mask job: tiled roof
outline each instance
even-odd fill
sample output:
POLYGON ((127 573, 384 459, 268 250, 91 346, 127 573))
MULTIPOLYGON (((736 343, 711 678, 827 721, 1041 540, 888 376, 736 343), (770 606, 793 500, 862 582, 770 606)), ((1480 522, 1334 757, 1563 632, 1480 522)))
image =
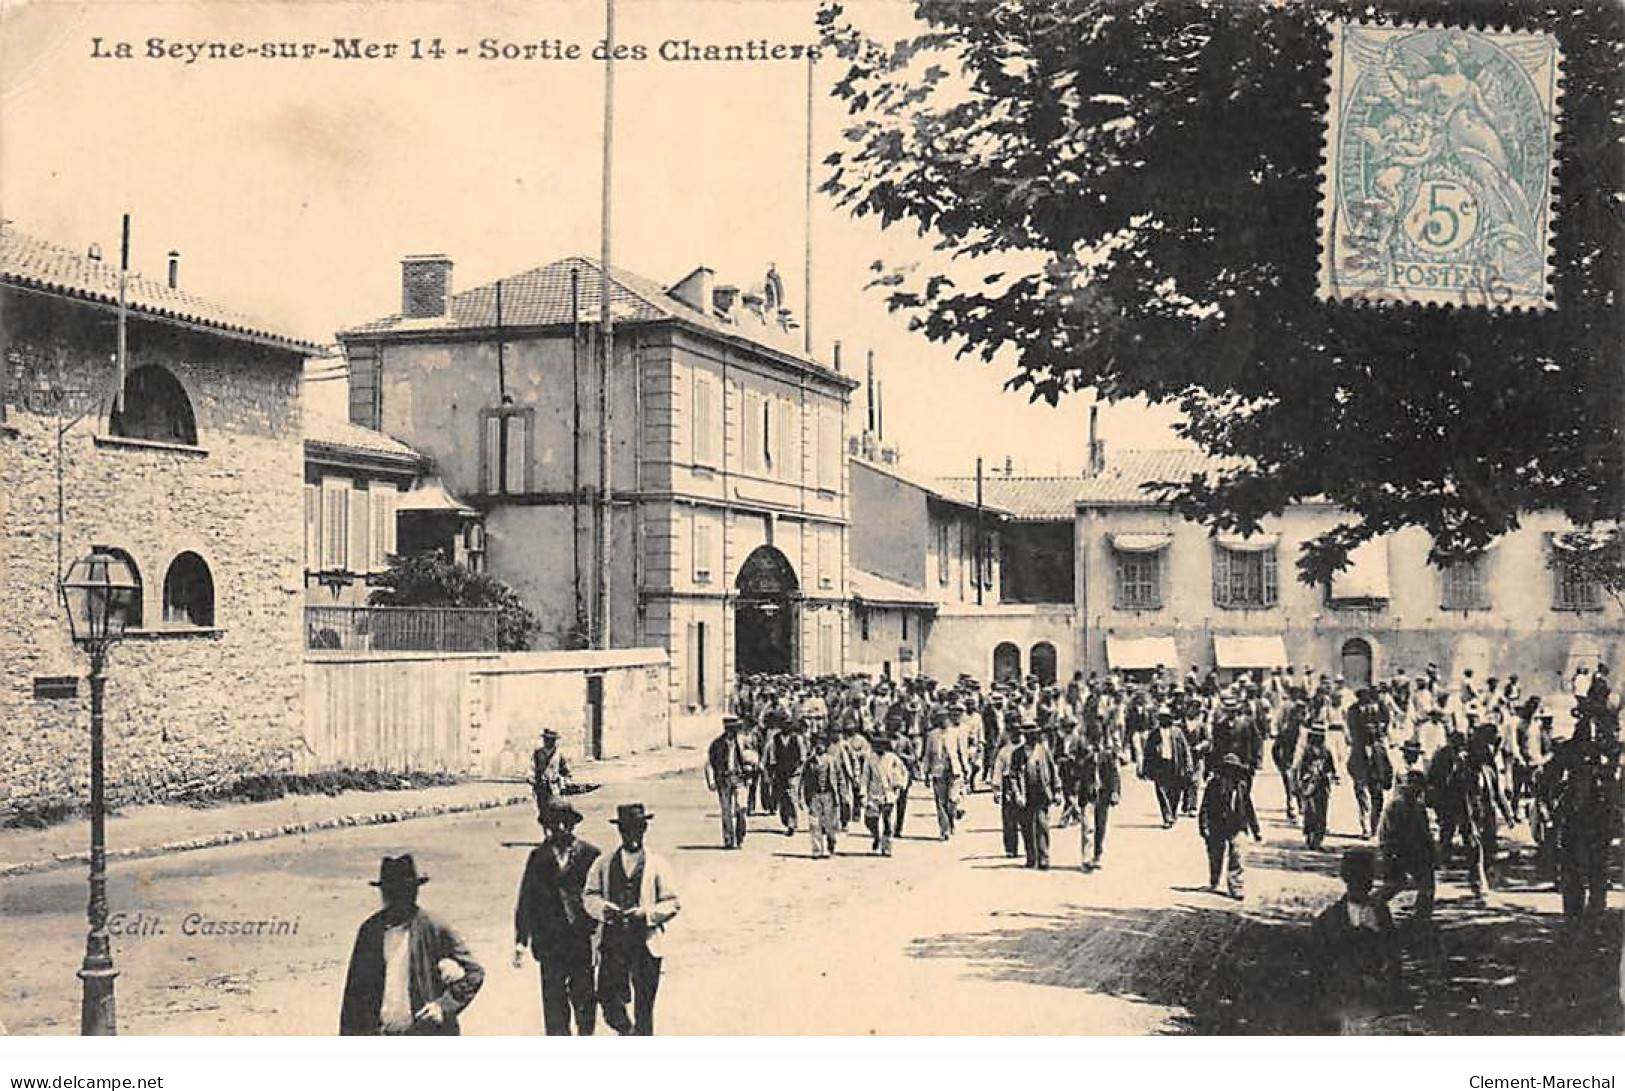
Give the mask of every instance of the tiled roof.
MULTIPOLYGON (((91 259, 86 253, 19 231, 11 223, 0 221, 0 282, 106 305, 117 305, 119 293, 119 273, 116 257, 112 261, 91 259)), ((126 302, 132 314, 208 328, 226 336, 306 354, 320 351, 316 345, 277 331, 251 317, 169 286, 166 279, 153 279, 131 271, 126 278, 126 302)))
MULTIPOLYGON (((983 475, 982 498, 984 507, 1004 512, 1019 521, 1069 521, 1073 519, 1077 497, 1086 479, 1080 476, 1021 476, 983 475)), ((943 498, 966 505, 974 505, 976 501, 976 478, 972 477, 942 477, 938 481, 943 498)))
MULTIPOLYGON (((1077 505, 1158 505, 1155 491, 1147 492, 1145 487, 1163 483, 1188 481, 1193 475, 1203 475, 1222 469, 1227 463, 1195 450, 1173 449, 1108 451, 1106 468, 1100 475, 1004 476, 995 474, 983 475, 983 506, 1001 510, 1022 521, 1071 521, 1077 505)), ((975 503, 975 477, 950 477, 938 479, 943 497, 965 504, 975 503)))
POLYGON ((1155 490, 1148 492, 1146 487, 1164 483, 1183 483, 1195 476, 1209 476, 1236 464, 1194 450, 1179 449, 1107 451, 1105 471, 1096 477, 1084 478, 1076 502, 1091 505, 1158 505, 1155 490))
MULTIPOLYGON (((615 320, 621 322, 684 321, 721 336, 758 345, 853 387, 857 380, 831 370, 805 354, 801 332, 782 328, 772 317, 762 317, 740 303, 734 308, 731 322, 687 305, 651 279, 611 266, 610 288, 615 320)), ((503 326, 530 327, 565 325, 577 320, 594 324, 600 315, 600 279, 598 262, 576 255, 502 279, 503 326), (571 271, 577 273, 577 311, 571 312, 571 271)), ((446 317, 410 320, 398 314, 356 326, 339 334, 345 338, 445 330, 488 329, 496 326, 496 286, 494 282, 453 294, 446 317)))
POLYGON ((931 606, 936 605, 920 590, 854 567, 849 574, 849 586, 855 599, 877 604, 931 606))
POLYGON ((306 413, 304 417, 304 438, 307 445, 313 444, 351 451, 410 459, 425 465, 430 461, 427 457, 413 448, 383 433, 338 418, 315 413, 306 413))

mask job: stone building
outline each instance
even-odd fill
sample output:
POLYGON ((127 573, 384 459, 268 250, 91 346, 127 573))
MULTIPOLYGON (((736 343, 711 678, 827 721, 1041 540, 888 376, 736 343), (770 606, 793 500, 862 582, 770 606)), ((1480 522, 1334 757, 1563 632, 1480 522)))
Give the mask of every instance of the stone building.
POLYGON ((302 727, 300 611, 302 603, 300 505, 301 466, 300 373, 311 346, 180 290, 173 257, 168 277, 128 277, 128 349, 121 407, 115 407, 118 274, 115 264, 0 225, 0 521, 5 537, 0 646, 7 672, 0 693, 1 812, 71 801, 88 791, 88 687, 77 682, 87 665, 71 642, 55 584, 67 565, 96 546, 118 551, 133 566, 142 588, 127 637, 109 656, 107 763, 110 796, 120 802, 161 798, 182 787, 289 769, 302 727))
POLYGON ((1186 479, 1213 466, 1202 454, 1188 451, 1123 451, 1078 484, 1076 535, 1080 667, 1086 670, 1215 667, 1225 674, 1292 664, 1345 675, 1354 686, 1402 667, 1414 674, 1431 661, 1450 677, 1472 668, 1478 678, 1518 673, 1526 693, 1556 693, 1578 664, 1625 665, 1625 612, 1595 585, 1578 578, 1563 549, 1570 526, 1554 513, 1530 513, 1520 529, 1499 539, 1482 557, 1440 569, 1427 561, 1432 539, 1421 528, 1409 528, 1362 546, 1328 586, 1307 586, 1297 578, 1298 547, 1346 518, 1330 504, 1296 504, 1252 536, 1212 535, 1151 498, 1148 485, 1186 479))
POLYGON ((456 293, 451 259, 435 254, 402 261, 402 312, 339 334, 350 365, 351 422, 386 432, 431 457, 446 488, 483 514, 487 568, 515 588, 541 620, 538 648, 584 645, 596 625, 607 622, 614 647, 655 646, 669 651, 676 707, 701 712, 720 710, 735 674, 775 670, 831 674, 844 670, 847 635, 845 434, 852 379, 806 355, 776 272, 749 291, 718 283, 711 269, 699 267, 669 289, 618 269, 609 278, 616 333, 608 389, 612 478, 608 512, 599 495, 598 371, 595 340, 602 279, 596 262, 573 257, 456 293), (609 518, 609 602, 596 603, 597 526, 609 518))

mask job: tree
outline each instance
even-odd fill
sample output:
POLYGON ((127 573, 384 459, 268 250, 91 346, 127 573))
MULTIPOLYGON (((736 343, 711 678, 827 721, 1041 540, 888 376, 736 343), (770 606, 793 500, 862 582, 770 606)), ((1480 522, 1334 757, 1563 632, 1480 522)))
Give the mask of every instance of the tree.
POLYGON ((1459 3, 1348 5, 1339 10, 1227 0, 1056 0, 1052 2, 915 0, 919 34, 888 46, 866 37, 833 2, 819 12, 824 42, 848 67, 833 91, 852 118, 822 189, 856 216, 912 225, 947 259, 931 269, 876 266, 875 284, 924 336, 987 360, 1014 359, 1009 387, 1049 401, 1091 386, 1107 401, 1140 396, 1183 409, 1182 433, 1227 468, 1162 491, 1183 513, 1221 529, 1249 530, 1298 499, 1326 497, 1351 517, 1307 546, 1297 565, 1306 583, 1325 580, 1360 541, 1415 524, 1432 533, 1435 561, 1477 552, 1530 511, 1558 509, 1582 526, 1625 515, 1625 387, 1619 351, 1624 117, 1618 45, 1625 36, 1625 7, 1606 0, 1569 5, 1496 0, 1471 6, 1473 23, 1551 30, 1565 57, 1553 259, 1555 311, 1330 304, 1317 301, 1318 206, 1330 17, 1460 20, 1459 3))
POLYGON ((503 581, 484 573, 476 573, 444 559, 435 551, 408 557, 393 557, 387 572, 377 578, 377 586, 369 596, 369 604, 385 606, 433 606, 467 608, 494 608, 498 610, 498 649, 506 651, 527 650, 539 620, 524 604, 519 594, 503 581))

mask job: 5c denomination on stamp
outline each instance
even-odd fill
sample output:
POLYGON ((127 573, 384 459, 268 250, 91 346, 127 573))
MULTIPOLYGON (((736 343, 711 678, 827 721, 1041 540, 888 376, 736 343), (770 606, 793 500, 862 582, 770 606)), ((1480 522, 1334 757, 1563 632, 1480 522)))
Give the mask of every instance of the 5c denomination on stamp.
POLYGON ((1319 295, 1322 299, 1542 309, 1554 306, 1549 287, 1552 195, 1562 60, 1555 37, 1540 32, 1337 22, 1331 26, 1331 71, 1325 135, 1327 159, 1321 194, 1319 295))

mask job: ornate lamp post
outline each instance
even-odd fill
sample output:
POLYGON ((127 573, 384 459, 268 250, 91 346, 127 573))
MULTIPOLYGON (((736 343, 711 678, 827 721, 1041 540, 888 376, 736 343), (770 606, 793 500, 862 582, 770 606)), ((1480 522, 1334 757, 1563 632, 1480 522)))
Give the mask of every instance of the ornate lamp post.
POLYGON ((103 697, 105 689, 104 666, 109 646, 121 639, 139 587, 130 565, 114 555, 98 550, 73 563, 58 587, 68 618, 72 640, 86 650, 90 661, 91 727, 91 851, 86 955, 79 973, 83 983, 81 1035, 115 1035, 114 970, 108 927, 108 908, 106 891, 104 747, 103 697))

